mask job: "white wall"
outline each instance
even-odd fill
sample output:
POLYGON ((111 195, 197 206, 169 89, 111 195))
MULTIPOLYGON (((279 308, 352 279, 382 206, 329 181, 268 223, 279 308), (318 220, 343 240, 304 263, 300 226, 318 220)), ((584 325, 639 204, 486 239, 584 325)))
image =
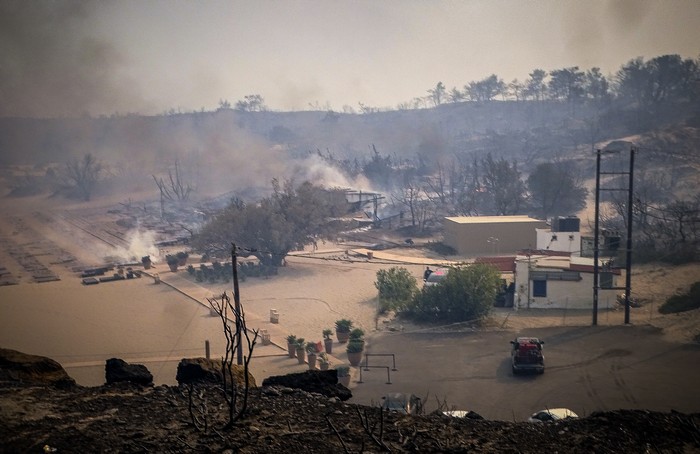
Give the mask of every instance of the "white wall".
MULTIPOLYGON (((515 276, 516 292, 514 306, 515 310, 528 308, 528 289, 530 297, 529 308, 586 309, 593 309, 593 273, 583 272, 579 273, 582 279, 578 281, 569 281, 547 280, 547 297, 532 297, 533 287, 532 283, 528 286, 529 269, 541 271, 547 270, 536 266, 536 259, 532 259, 528 268, 528 259, 517 259, 516 264, 516 271, 515 276)), ((598 306, 601 310, 615 306, 616 290, 609 290, 599 289, 598 296, 598 306)), ((613 286, 617 286, 617 276, 613 276, 613 286)))
POLYGON ((553 232, 549 229, 537 229, 537 249, 542 250, 547 250, 572 253, 572 255, 580 256, 581 244, 581 232, 553 232), (556 240, 552 239, 556 236, 556 240))

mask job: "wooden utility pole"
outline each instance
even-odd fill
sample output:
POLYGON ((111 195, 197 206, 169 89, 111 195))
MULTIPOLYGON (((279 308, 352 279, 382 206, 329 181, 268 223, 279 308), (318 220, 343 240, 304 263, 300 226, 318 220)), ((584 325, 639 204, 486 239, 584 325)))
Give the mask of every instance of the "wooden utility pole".
POLYGON ((236 333, 237 351, 237 364, 242 366, 243 362, 242 334, 241 331, 243 329, 242 318, 243 316, 241 310, 238 281, 236 245, 232 242, 232 248, 231 252, 232 262, 233 287, 235 310, 236 333))

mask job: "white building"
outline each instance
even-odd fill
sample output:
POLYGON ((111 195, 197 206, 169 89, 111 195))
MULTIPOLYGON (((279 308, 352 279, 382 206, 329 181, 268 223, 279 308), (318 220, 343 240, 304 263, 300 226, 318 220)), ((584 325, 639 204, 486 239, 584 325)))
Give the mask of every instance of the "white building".
MULTIPOLYGON (((543 308, 593 309, 593 287, 594 265, 593 259, 566 255, 562 253, 554 255, 533 253, 533 255, 520 255, 516 257, 515 272, 515 290, 514 309, 543 308)), ((599 288, 598 295, 598 308, 603 310, 616 304, 616 290, 599 288)), ((603 269, 601 260, 600 275, 600 287, 617 287, 617 280, 621 271, 603 269)))
POLYGON ((581 255, 581 232, 557 232, 550 229, 536 229, 537 239, 537 249, 558 252, 565 252, 577 256, 581 255))
POLYGON ((561 217, 553 218, 551 224, 551 228, 547 228, 537 229, 536 235, 537 237, 537 249, 540 250, 560 252, 565 252, 573 255, 580 256, 582 248, 579 218, 571 216, 569 217, 561 217))

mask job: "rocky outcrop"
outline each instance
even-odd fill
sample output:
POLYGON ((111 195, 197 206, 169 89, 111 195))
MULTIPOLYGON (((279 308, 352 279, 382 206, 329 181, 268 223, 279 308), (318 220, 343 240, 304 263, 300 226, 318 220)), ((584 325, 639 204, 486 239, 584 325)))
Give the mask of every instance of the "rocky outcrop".
POLYGON ((62 388, 76 386, 75 380, 70 377, 59 363, 47 357, 31 355, 9 349, 4 349, 0 348, 0 381, 15 382, 24 384, 41 385, 50 385, 62 388))
POLYGON ((153 377, 149 370, 144 365, 136 364, 129 364, 122 360, 117 358, 107 359, 105 368, 106 372, 106 384, 112 384, 122 382, 127 382, 147 386, 153 386, 153 377))
MULTIPOLYGON (((186 358, 181 360, 177 368, 176 379, 179 385, 202 382, 219 384, 223 382, 222 377, 222 361, 203 358, 186 358)), ((245 386, 244 373, 244 366, 232 365, 231 370, 233 378, 239 386, 245 386)), ((257 387, 255 378, 248 372, 248 387, 253 388, 257 387)))
POLYGON ((263 380, 263 387, 274 386, 300 389, 308 392, 317 393, 329 397, 335 397, 344 402, 352 397, 351 391, 343 385, 338 383, 337 372, 335 369, 324 371, 308 371, 280 376, 272 376, 263 380))

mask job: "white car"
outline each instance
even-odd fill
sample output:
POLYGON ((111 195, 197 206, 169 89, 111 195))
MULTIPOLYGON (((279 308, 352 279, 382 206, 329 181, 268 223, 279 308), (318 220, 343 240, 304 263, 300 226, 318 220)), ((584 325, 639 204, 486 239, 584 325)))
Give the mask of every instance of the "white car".
POLYGON ((471 411, 463 410, 451 410, 447 411, 442 411, 443 415, 451 417, 460 418, 474 419, 483 420, 484 418, 480 415, 475 412, 471 411))
POLYGON ((564 408, 554 408, 542 410, 532 414, 528 421, 537 423, 555 421, 561 420, 569 418, 578 418, 578 415, 571 410, 564 408))
POLYGON ((438 268, 430 273, 428 277, 424 281, 424 286, 428 287, 436 285, 442 282, 446 277, 449 271, 449 268, 438 268))

